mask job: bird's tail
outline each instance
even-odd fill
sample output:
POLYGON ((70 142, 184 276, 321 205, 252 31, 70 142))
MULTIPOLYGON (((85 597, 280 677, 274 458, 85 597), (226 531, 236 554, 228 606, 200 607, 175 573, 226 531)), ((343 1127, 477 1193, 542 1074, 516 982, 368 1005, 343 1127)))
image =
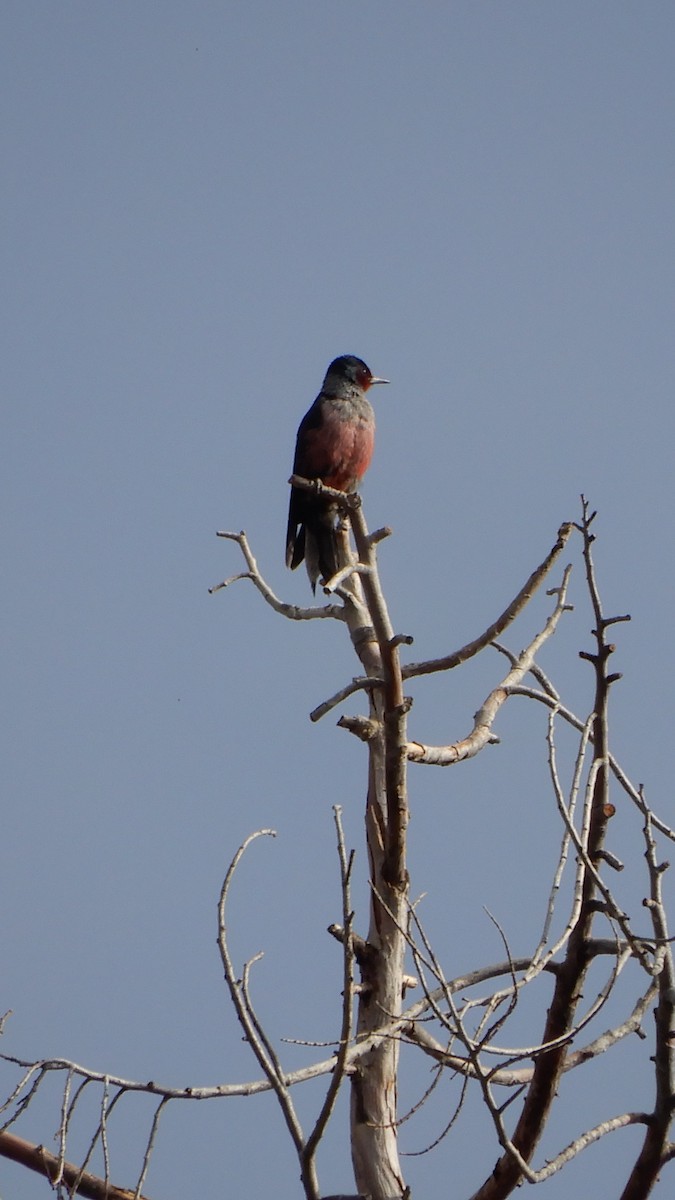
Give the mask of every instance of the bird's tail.
POLYGON ((307 514, 305 521, 305 561, 313 592, 320 577, 326 582, 337 573, 340 566, 337 534, 335 526, 336 515, 334 507, 328 507, 322 510, 307 514))

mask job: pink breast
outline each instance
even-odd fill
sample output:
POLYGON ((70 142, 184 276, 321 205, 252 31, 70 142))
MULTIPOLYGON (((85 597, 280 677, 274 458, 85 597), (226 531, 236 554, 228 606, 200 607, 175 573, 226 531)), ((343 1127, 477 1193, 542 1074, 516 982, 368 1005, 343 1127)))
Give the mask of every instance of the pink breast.
POLYGON ((374 422, 361 419, 354 421, 341 420, 332 414, 327 414, 320 429, 312 430, 308 438, 308 459, 324 483, 339 490, 352 491, 358 486, 372 459, 374 443, 374 422))

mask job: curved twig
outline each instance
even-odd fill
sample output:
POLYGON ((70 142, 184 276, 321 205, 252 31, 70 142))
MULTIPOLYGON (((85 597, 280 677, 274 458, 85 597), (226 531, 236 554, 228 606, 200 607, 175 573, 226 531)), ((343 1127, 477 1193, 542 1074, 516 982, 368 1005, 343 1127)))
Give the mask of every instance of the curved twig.
POLYGON ((488 744, 497 740, 491 729, 500 709, 507 698, 511 689, 518 684, 531 668, 534 659, 541 647, 553 634, 563 613, 570 610, 565 600, 572 566, 567 566, 564 571, 562 583, 555 591, 557 598, 555 607, 542 629, 519 656, 502 682, 494 688, 476 714, 472 732, 460 741, 447 746, 430 746, 414 741, 407 743, 407 756, 410 761, 427 765, 448 766, 475 756, 488 744))
POLYGON ((250 548, 245 532, 218 531, 216 536, 236 542, 241 550, 247 565, 248 570, 233 575, 208 589, 210 595, 230 586, 234 583, 244 579, 249 579, 261 594, 266 603, 278 613, 288 619, 295 620, 330 619, 345 620, 344 606, 331 604, 318 607, 302 607, 281 601, 260 573, 256 560, 250 548))
POLYGON ((501 635, 525 607, 564 548, 575 526, 569 521, 560 526, 556 542, 544 560, 533 572, 522 588, 501 615, 478 637, 460 649, 445 657, 409 664, 403 667, 403 678, 406 679, 423 675, 453 669, 477 654, 501 635))

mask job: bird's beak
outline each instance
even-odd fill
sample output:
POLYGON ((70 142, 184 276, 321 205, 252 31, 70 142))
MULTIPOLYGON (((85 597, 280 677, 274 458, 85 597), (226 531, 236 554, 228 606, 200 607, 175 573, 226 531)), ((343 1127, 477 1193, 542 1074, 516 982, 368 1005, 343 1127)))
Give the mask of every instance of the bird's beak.
POLYGON ((381 377, 376 377, 372 376, 370 380, 369 386, 377 384, 387 384, 391 382, 389 380, 381 377))

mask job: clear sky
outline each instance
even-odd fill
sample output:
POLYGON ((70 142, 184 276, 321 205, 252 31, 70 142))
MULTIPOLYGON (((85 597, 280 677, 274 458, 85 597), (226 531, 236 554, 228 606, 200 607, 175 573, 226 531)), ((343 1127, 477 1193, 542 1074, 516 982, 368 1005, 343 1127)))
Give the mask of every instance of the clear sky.
MULTIPOLYGON (((182 1085, 257 1078, 225 998, 215 940, 216 897, 229 859, 249 831, 273 825, 280 837, 253 849, 233 896, 232 934, 238 962, 264 948, 255 994, 275 1036, 326 1040, 337 1034, 340 961, 324 929, 341 911, 330 806, 342 802, 349 844, 357 847, 357 927, 364 928, 363 750, 329 719, 311 727, 306 714, 357 670, 339 627, 284 623, 244 584, 209 597, 207 587, 240 568, 235 546, 215 540, 215 529, 246 529, 265 575, 284 599, 307 601, 307 579, 282 567, 288 485, 296 427, 334 355, 354 352, 393 384, 377 391, 378 443, 364 493, 368 522, 395 529, 379 556, 395 627, 415 636, 415 659, 449 651, 478 634, 503 609, 587 494, 599 512, 597 562, 608 611, 633 614, 617 631, 614 751, 672 822, 673 419, 675 258, 675 10, 669 1, 591 0, 434 3, 162 0, 9 0, 3 14, 4 314, 2 449, 3 672, 2 1009, 12 1008, 3 1047, 12 1054, 66 1056, 106 1071, 182 1085)), ((521 709, 498 723, 503 744, 457 770, 412 772, 411 871, 449 975, 503 956, 484 904, 505 924, 517 954, 530 948, 558 841, 546 784, 542 716, 521 709)), ((231 1194, 298 1196, 297 1168, 272 1100, 168 1109, 146 1191, 155 1199, 231 1194)), ((461 738, 502 664, 489 655, 459 676, 416 686, 410 734, 430 742, 461 738)), ((436 1198, 470 1193, 497 1158, 479 1113, 470 1113, 464 1136, 405 1166, 414 1193, 436 1198)), ((573 705, 589 710, 589 669, 577 661, 591 625, 577 564, 573 614, 545 662, 573 705)), ((145 1109, 129 1100, 113 1150, 114 1181, 128 1185, 138 1149, 128 1128, 145 1109)), ((339 1127, 319 1165, 324 1191, 350 1190, 349 1155, 339 1127)), ((402 1130, 403 1149, 419 1150, 448 1120, 451 1092, 402 1130)), ((639 1140, 628 1132, 597 1153, 609 1195, 639 1140)), ((600 1087, 590 1120, 650 1104, 650 1081, 613 1097, 600 1087)), ((0 1160, 0 1196, 34 1200, 38 1182, 0 1160)), ((59 1122, 57 1092, 18 1132, 46 1143, 59 1122)), ((591 1157, 541 1191, 556 1200, 589 1175, 591 1157)), ((541 600, 509 642, 517 650, 547 609, 541 600)), ((615 837, 624 854, 638 826, 620 810, 615 837)), ((576 1100, 550 1150, 580 1132, 576 1100)), ((639 905, 641 845, 628 892, 639 905)), ((289 1066, 316 1053, 286 1047, 289 1066)))

